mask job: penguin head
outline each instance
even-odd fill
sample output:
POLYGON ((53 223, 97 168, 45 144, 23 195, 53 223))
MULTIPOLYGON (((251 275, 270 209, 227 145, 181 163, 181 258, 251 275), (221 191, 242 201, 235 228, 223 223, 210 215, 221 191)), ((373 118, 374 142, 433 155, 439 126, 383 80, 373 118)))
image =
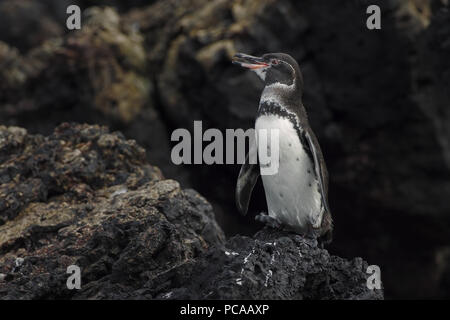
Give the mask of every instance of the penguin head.
POLYGON ((249 69, 253 71, 264 81, 266 86, 275 84, 279 84, 289 86, 293 85, 302 91, 303 83, 301 72, 298 63, 290 55, 282 53, 269 53, 265 54, 261 57, 257 57, 241 53, 236 53, 233 58, 233 63, 249 69))

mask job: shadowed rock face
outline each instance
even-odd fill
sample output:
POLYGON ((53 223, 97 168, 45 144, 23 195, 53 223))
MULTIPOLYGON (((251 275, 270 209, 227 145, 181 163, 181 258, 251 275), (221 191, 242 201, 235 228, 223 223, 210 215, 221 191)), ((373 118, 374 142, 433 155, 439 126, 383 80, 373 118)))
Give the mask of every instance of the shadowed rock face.
POLYGON ((139 34, 122 30, 117 12, 110 8, 101 9, 94 8, 86 11, 82 32, 75 32, 66 38, 49 41, 23 56, 2 43, 1 48, 2 60, 10 62, 4 66, 8 69, 2 73, 2 104, 1 113, 2 117, 19 117, 25 112, 49 112, 50 119, 46 122, 55 121, 59 113, 55 103, 66 102, 68 105, 59 107, 77 117, 83 117, 80 113, 87 112, 87 118, 95 118, 96 114, 110 119, 128 123, 136 117, 149 101, 152 85, 144 73, 146 64, 145 51, 142 45, 143 39, 139 34))
POLYGON ((236 236, 227 241, 223 249, 212 248, 194 264, 194 268, 201 271, 194 274, 192 281, 186 287, 172 289, 158 297, 163 298, 169 296, 176 299, 321 299, 383 299, 383 290, 368 290, 367 285, 367 263, 360 258, 356 258, 350 261, 331 255, 325 250, 318 248, 316 241, 303 238, 297 235, 280 232, 265 228, 252 238, 240 236, 236 236))
POLYGON ((70 2, 66 0, 54 1, 45 0, 41 1, 25 0, 20 1, 8 0, 2 0, 0 3, 0 15, 2 18, 0 21, 0 41, 4 41, 14 46, 23 52, 43 43, 46 39, 61 36, 64 32, 65 11, 70 2))
POLYGON ((211 205, 194 190, 182 190, 176 181, 164 179, 159 170, 146 162, 144 150, 132 140, 125 140, 121 133, 110 133, 105 127, 70 124, 61 124, 49 137, 27 134, 26 129, 0 126, 0 148, 2 157, 0 163, 1 190, 0 215, 0 299, 127 299, 178 298, 195 299, 200 298, 357 299, 381 299, 383 295, 381 291, 370 291, 366 285, 366 263, 359 258, 349 261, 329 255, 326 250, 318 249, 315 241, 303 240, 298 236, 266 231, 259 233, 254 239, 237 236, 225 243, 223 233, 215 220, 211 205), (66 289, 67 267, 75 264, 82 269, 82 289, 73 291, 66 289))
POLYGON ((55 38, 69 32, 66 27, 66 20, 69 15, 66 12, 69 5, 77 5, 83 10, 92 6, 113 6, 122 11, 126 11, 130 8, 146 5, 147 6, 155 1, 147 0, 132 0, 124 2, 119 0, 41 0, 37 1, 31 0, 0 0, 0 15, 2 18, 0 21, 0 40, 14 46, 24 53, 43 43, 49 39, 55 38))
MULTIPOLYGON (((448 58, 450 55, 450 10, 448 2, 446 7, 442 6, 441 1, 434 1, 434 8, 435 12, 430 22, 429 28, 420 35, 420 49, 415 57, 416 67, 414 74, 415 81, 414 84, 417 91, 416 100, 427 116, 432 122, 435 129, 436 137, 440 144, 443 151, 448 166, 450 166, 450 90, 450 62, 448 58)), ((439 295, 446 298, 450 298, 450 246, 447 242, 446 245, 438 249, 436 254, 436 258, 439 262, 440 267, 439 272, 442 278, 438 290, 439 295)))
POLYGON ((88 122, 92 124, 103 124, 120 130, 127 136, 136 138, 145 148, 152 163, 158 163, 164 171, 169 172, 180 181, 184 182, 186 173, 170 163, 170 133, 155 106, 154 78, 147 70, 148 63, 144 46, 144 39, 134 24, 124 26, 118 12, 111 8, 93 8, 85 11, 83 17, 83 28, 78 32, 69 32, 65 37, 53 39, 23 54, 19 53, 17 49, 0 41, 0 60, 2 64, 0 75, 0 123, 4 124, 24 126, 31 132, 50 134, 56 126, 65 121, 88 122))

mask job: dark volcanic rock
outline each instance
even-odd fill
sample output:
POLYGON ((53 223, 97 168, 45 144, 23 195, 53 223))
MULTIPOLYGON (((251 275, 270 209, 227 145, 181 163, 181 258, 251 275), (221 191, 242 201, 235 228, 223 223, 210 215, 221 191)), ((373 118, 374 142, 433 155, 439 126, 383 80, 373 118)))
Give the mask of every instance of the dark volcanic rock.
POLYGON ((47 138, 37 135, 28 135, 25 129, 14 127, 1 127, 1 157, 0 178, 1 184, 0 209, 0 220, 1 224, 16 217, 23 208, 32 202, 46 201, 53 197, 68 193, 84 198, 89 198, 90 193, 97 188, 122 184, 126 184, 130 187, 135 187, 140 184, 159 179, 163 177, 158 169, 145 164, 145 150, 140 147, 132 140, 126 142, 120 133, 109 134, 105 127, 73 126, 64 123, 56 129, 54 134, 47 138))
POLYGON ((41 0, 37 1, 33 0, 0 0, 0 41, 3 41, 17 48, 22 52, 26 52, 48 40, 70 32, 66 27, 66 21, 69 16, 66 11, 69 5, 78 5, 82 11, 92 6, 112 6, 122 11, 139 6, 152 4, 153 0, 131 0, 127 1, 113 0, 41 0))
POLYGON ((149 102, 149 97, 153 87, 151 82, 145 75, 145 52, 142 45, 143 39, 138 33, 121 29, 119 15, 111 8, 85 10, 82 30, 68 34, 66 38, 49 41, 24 55, 19 55, 12 49, 2 49, 2 60, 9 63, 4 66, 13 65, 1 75, 9 86, 2 87, 0 115, 7 119, 21 116, 25 112, 33 112, 49 113, 49 109, 55 108, 46 122, 49 127, 51 120, 62 114, 57 111, 66 111, 76 118, 81 116, 81 112, 87 113, 86 117, 94 119, 102 114, 115 121, 127 123, 134 119, 149 102), (9 80, 18 78, 21 82, 9 80))
POLYGON ((152 75, 147 72, 147 64, 143 38, 134 25, 123 26, 120 16, 113 8, 90 8, 83 12, 83 28, 79 31, 70 32, 65 37, 51 40, 31 50, 25 54, 21 54, 14 48, 0 41, 0 124, 25 127, 30 131, 49 135, 56 126, 65 121, 106 125, 115 129, 119 129, 127 135, 137 139, 148 151, 150 161, 159 165, 167 172, 183 181, 183 175, 170 161, 170 138, 167 127, 156 110, 154 99, 154 87, 152 75))
POLYGON ((383 299, 383 290, 368 290, 367 285, 367 263, 360 258, 356 258, 350 261, 329 254, 326 250, 318 248, 317 241, 303 238, 297 235, 284 233, 265 228, 252 238, 240 236, 232 237, 222 249, 212 248, 194 264, 193 268, 197 270, 187 287, 173 289, 159 296, 159 298, 202 299, 383 299))
MULTIPOLYGON (((447 167, 450 167, 450 90, 450 58, 450 3, 447 1, 434 0, 434 14, 427 29, 420 34, 418 39, 419 47, 418 51, 412 60, 415 67, 413 74, 413 85, 416 92, 415 100, 421 108, 433 125, 436 137, 444 153, 447 167)), ((436 250, 435 258, 437 267, 434 269, 435 278, 439 279, 437 296, 447 299, 450 298, 450 245, 448 242, 444 245, 436 250)), ((447 180, 450 177, 445 176, 447 180)))
POLYGON ((120 133, 110 133, 105 127, 69 124, 62 124, 48 137, 29 135, 26 130, 14 127, 0 127, 1 155, 0 170, 2 199, 0 210, 3 224, 0 228, 0 299, 87 299, 218 298, 352 299, 381 299, 383 292, 367 290, 366 283, 365 264, 360 258, 350 261, 329 255, 327 251, 318 248, 315 241, 303 240, 298 236, 264 230, 253 239, 237 236, 225 243, 223 233, 215 221, 212 207, 194 190, 182 190, 176 181, 164 179, 159 170, 146 163, 144 150, 132 140, 125 140, 120 133), (75 264, 82 269, 82 290, 67 290, 67 267, 75 264))
MULTIPOLYGON (((178 183, 172 180, 165 180, 158 169, 147 164, 144 150, 132 140, 125 140, 121 133, 110 133, 105 127, 62 124, 48 137, 28 135, 24 129, 0 127, 1 143, 0 185, 1 195, 0 215, 3 224, 0 228, 0 273, 7 275, 0 284, 0 297, 6 299, 30 299, 67 298, 76 294, 65 289, 66 267, 75 263, 83 269, 83 292, 78 294, 95 298, 125 298, 144 284, 170 273, 197 256, 211 245, 223 243, 223 234, 215 221, 211 206, 195 192, 190 190, 181 190, 178 183)), ((153 288, 158 293, 158 285, 153 288)))
POLYGON ((417 92, 416 96, 416 100, 422 108, 424 113, 428 116, 434 126, 437 138, 445 154, 447 165, 450 166, 450 125, 450 108, 448 107, 450 102, 450 93, 448 89, 450 86, 450 62, 448 58, 450 54, 450 5, 437 7, 429 26, 424 32, 420 34, 418 55, 414 60, 416 68, 414 74, 414 87, 417 92))
POLYGON ((65 25, 65 13, 70 1, 66 0, 43 0, 39 1, 27 0, 15 1, 17 0, 2 0, 0 3, 0 40, 8 43, 24 52, 44 42, 45 40, 62 35, 65 25))

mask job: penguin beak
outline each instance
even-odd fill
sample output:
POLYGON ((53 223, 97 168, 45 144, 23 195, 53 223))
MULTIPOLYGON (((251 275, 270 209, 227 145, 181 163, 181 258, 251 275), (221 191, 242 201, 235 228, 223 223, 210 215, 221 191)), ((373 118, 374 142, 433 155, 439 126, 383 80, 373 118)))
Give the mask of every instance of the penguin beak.
POLYGON ((233 64, 236 64, 241 66, 242 67, 250 69, 259 69, 269 67, 269 63, 265 62, 263 58, 249 55, 241 53, 237 53, 233 56, 232 60, 233 64))

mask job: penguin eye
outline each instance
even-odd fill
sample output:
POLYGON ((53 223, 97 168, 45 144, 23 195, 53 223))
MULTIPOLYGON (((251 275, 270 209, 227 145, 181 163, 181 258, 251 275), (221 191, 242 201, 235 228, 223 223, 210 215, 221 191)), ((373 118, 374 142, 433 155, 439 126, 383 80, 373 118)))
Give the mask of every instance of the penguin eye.
POLYGON ((279 61, 276 59, 272 59, 271 62, 272 65, 278 65, 279 61))

